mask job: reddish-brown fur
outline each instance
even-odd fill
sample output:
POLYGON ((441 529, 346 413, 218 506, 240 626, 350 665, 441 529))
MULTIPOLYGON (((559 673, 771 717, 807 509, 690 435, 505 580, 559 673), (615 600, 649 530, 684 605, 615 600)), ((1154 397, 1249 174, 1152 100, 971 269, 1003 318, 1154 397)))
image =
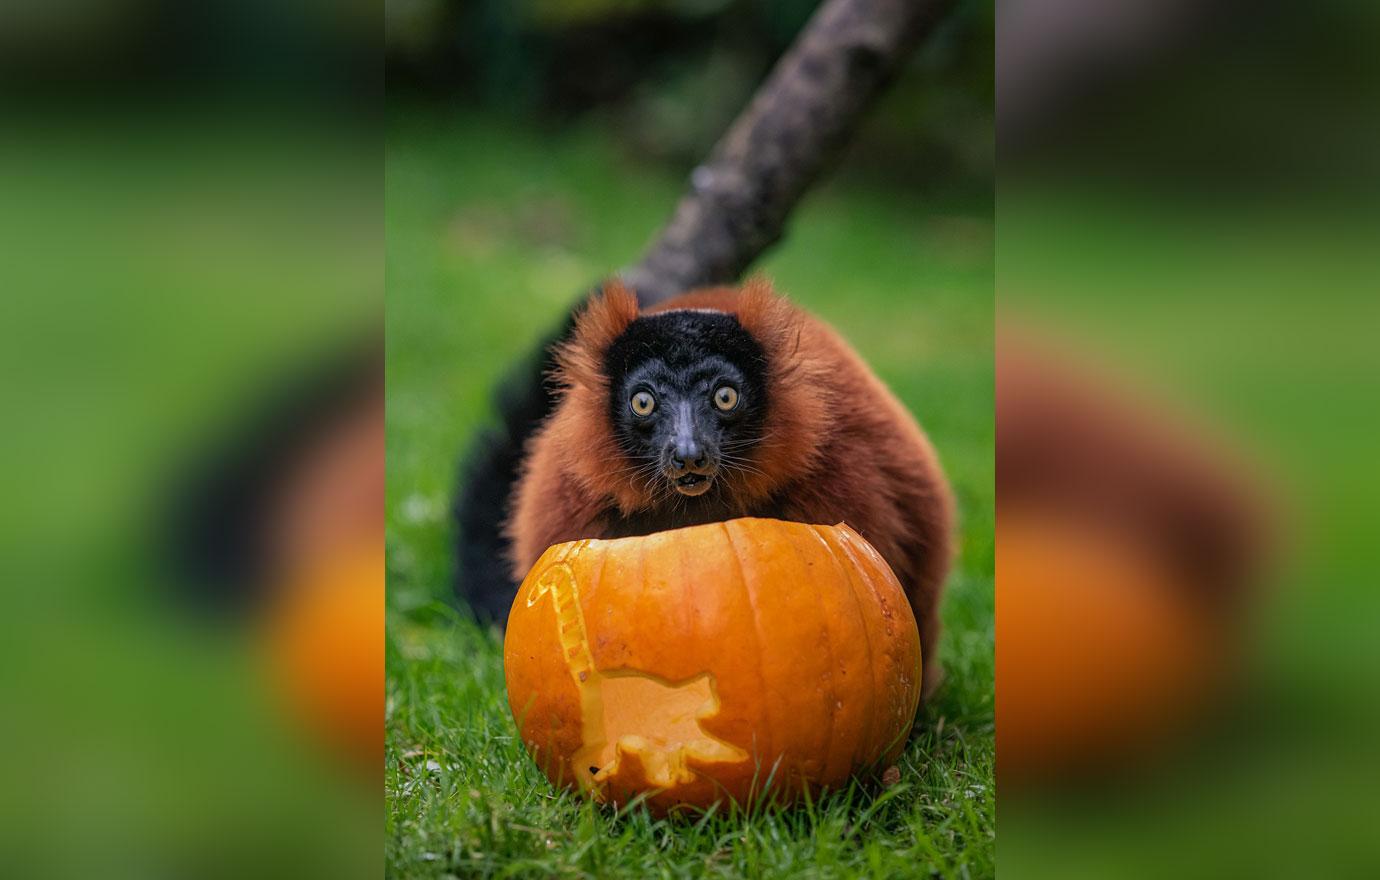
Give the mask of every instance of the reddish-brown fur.
MULTIPOLYGON (((765 281, 753 281, 741 288, 709 288, 687 293, 646 312, 708 308, 733 314, 762 347, 768 360, 768 413, 765 435, 751 463, 759 473, 744 472, 733 481, 733 501, 743 516, 768 508, 790 520, 823 524, 848 523, 871 542, 892 567, 907 592, 920 627, 927 694, 940 679, 934 653, 939 634, 938 601, 951 558, 952 498, 932 447, 910 414, 843 339, 823 323, 774 294, 765 281)), ((608 417, 608 382, 602 371, 603 353, 639 314, 635 298, 616 281, 592 299, 578 319, 572 339, 559 351, 557 376, 565 389, 558 407, 529 444, 507 531, 512 540, 514 576, 519 582, 548 545, 585 537, 600 537, 611 511, 627 515, 647 509, 655 502, 645 485, 623 476, 631 470, 616 441, 608 417)))

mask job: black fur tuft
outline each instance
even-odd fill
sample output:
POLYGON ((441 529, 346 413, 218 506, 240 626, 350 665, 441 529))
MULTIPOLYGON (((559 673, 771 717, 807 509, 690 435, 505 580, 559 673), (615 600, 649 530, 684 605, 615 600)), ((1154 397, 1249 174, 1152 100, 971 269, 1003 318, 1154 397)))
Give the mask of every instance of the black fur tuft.
POLYGON ((541 346, 508 372, 496 390, 494 402, 501 424, 480 432, 465 455, 456 499, 457 543, 456 593, 481 622, 505 624, 517 586, 510 575, 509 542, 502 530, 509 511, 510 497, 519 472, 526 443, 555 406, 558 394, 548 378, 555 365, 553 348, 570 335, 574 325, 573 311, 556 333, 549 336, 541 346))

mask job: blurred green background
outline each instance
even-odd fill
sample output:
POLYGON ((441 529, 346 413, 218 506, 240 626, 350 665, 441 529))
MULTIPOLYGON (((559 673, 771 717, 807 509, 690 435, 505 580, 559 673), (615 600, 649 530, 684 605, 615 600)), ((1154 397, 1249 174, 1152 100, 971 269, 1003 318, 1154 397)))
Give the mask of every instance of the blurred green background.
POLYGON ((814 5, 806 3, 539 3, 389 4, 389 111, 386 152, 388 541, 387 867, 395 876, 498 875, 507 870, 545 876, 784 875, 986 876, 993 872, 992 618, 993 438, 992 434, 991 12, 966 3, 926 46, 866 124, 834 175, 803 201, 781 245, 756 266, 792 298, 838 327, 905 402, 930 434, 956 490, 962 519, 962 547, 945 606, 947 683, 929 709, 902 763, 903 782, 877 799, 859 787, 833 796, 813 810, 728 817, 676 829, 641 814, 619 819, 552 791, 517 741, 502 685, 500 633, 480 629, 453 606, 452 505, 460 456, 476 429, 493 418, 489 396, 498 377, 561 320, 588 286, 636 259, 668 217, 693 166, 735 114, 814 5))
POLYGON ((1380 867, 1372 821, 1380 714, 1372 697, 1380 683, 1375 499, 1380 485, 1373 449, 1380 426, 1380 298, 1377 125, 1376 5, 1332 1, 1298 8, 1260 3, 1246 20, 1225 4, 1203 4, 1203 20, 1120 78, 1086 68, 1075 81, 1096 84, 1024 144, 1002 144, 997 289, 999 321, 1046 335, 1135 402, 1147 397, 1181 416, 1224 460, 1251 473, 1271 503, 1275 529, 1265 572, 1227 635, 1243 643, 1236 684, 1186 736, 1126 775, 1077 780, 1055 791, 1001 791, 1001 874, 1015 878, 1376 876, 1380 867))
POLYGON ((14 876, 315 876, 368 876, 377 871, 381 815, 376 786, 306 733, 283 698, 259 617, 246 608, 235 616, 191 613, 196 587, 173 561, 169 520, 175 496, 209 452, 236 441, 263 398, 298 379, 299 373, 378 321, 382 270, 377 187, 361 186, 378 161, 335 127, 239 105, 164 116, 139 106, 84 116, 49 111, 13 116, 0 139, 0 237, 0 357, 7 380, 0 391, 8 418, 0 449, 7 464, 0 544, 8 612, 0 624, 0 659, 9 673, 0 683, 0 776, 0 852, 14 876))
POLYGON ((213 611, 197 605, 204 585, 180 564, 177 509, 207 461, 245 439, 263 405, 380 323, 382 274, 379 140, 360 128, 357 57, 361 4, 238 3, 171 4, 147 0, 78 0, 56 4, 19 0, 0 11, 0 390, 7 422, 0 438, 5 504, 0 519, 0 577, 8 610, 0 622, 0 862, 7 877, 376 877, 383 833, 376 774, 344 760, 311 732, 284 691, 281 668, 266 646, 266 612, 249 601, 213 611))
POLYGON ((1373 876, 1380 864, 1370 827, 1377 763, 1374 734, 1380 721, 1373 699, 1380 673, 1374 630, 1380 607, 1375 581, 1374 499, 1380 488, 1372 450, 1380 420, 1380 360, 1374 338, 1380 319, 1380 272, 1373 246, 1380 222, 1373 209, 1347 202, 1292 199, 1249 209, 1166 186, 1110 185, 1050 174, 1002 186, 998 313, 1003 324, 1039 328, 1131 393, 1165 402, 1229 461, 1248 470, 1271 499, 1274 533, 1265 577, 1235 623, 1244 647, 1237 683, 1187 735, 1129 773, 1076 781, 1052 791, 1001 790, 1001 874, 1019 878, 1373 876))

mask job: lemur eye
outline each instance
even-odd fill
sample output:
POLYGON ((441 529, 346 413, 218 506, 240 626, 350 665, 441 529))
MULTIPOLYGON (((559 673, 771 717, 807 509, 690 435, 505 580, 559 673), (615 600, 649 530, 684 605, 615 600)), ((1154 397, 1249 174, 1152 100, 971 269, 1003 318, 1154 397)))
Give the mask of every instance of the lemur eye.
POLYGON ((738 391, 731 386, 725 385, 719 387, 714 393, 713 400, 716 407, 720 410, 726 412, 733 410, 738 404, 739 396, 738 391))
POLYGON ((653 395, 646 391, 640 391, 633 395, 630 401, 631 408, 636 415, 645 417, 651 414, 654 410, 656 406, 656 401, 653 395))

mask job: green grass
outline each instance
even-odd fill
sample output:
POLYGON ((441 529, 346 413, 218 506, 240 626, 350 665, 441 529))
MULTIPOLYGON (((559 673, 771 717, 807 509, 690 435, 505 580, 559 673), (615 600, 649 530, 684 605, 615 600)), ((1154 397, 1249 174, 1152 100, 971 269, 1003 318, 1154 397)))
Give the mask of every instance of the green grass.
POLYGON ((470 116, 443 123, 413 113, 390 125, 386 177, 388 400, 388 654, 386 867, 395 877, 990 876, 994 873, 992 271, 989 201, 862 189, 842 179, 810 196, 781 246, 760 266, 788 295, 838 326, 915 413, 932 437, 956 490, 962 517, 961 551, 944 607, 946 683, 921 718, 900 765, 902 781, 883 792, 859 783, 793 810, 720 811, 696 820, 655 820, 639 808, 621 815, 553 790, 523 751, 505 700, 499 633, 480 628, 449 606, 452 574, 450 506, 458 455, 475 428, 491 417, 488 392, 503 369, 569 308, 577 291, 636 257, 667 216, 681 189, 677 175, 631 161, 608 134, 592 131, 537 133, 470 116))

